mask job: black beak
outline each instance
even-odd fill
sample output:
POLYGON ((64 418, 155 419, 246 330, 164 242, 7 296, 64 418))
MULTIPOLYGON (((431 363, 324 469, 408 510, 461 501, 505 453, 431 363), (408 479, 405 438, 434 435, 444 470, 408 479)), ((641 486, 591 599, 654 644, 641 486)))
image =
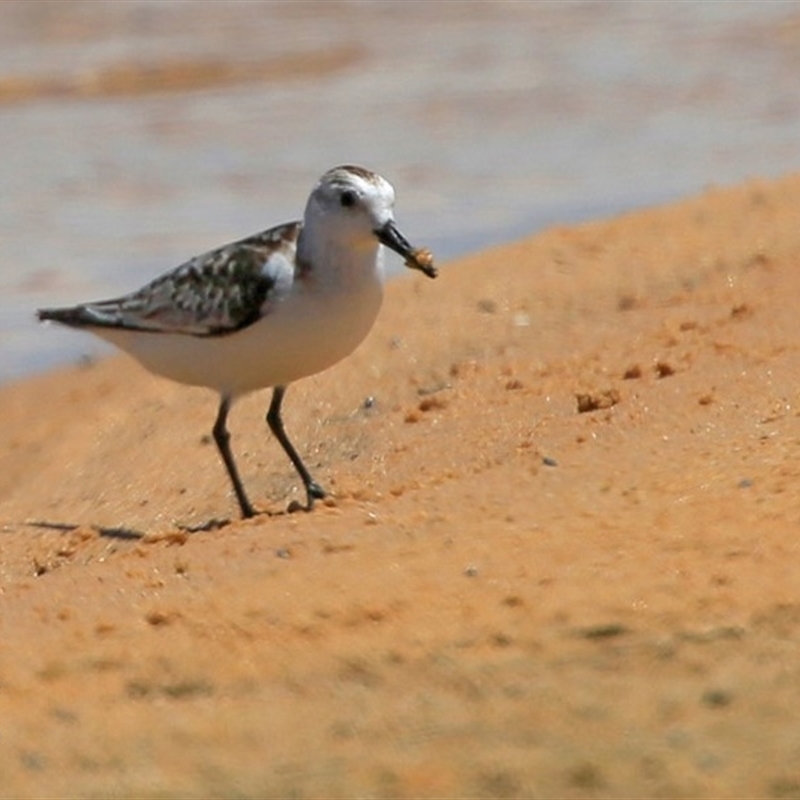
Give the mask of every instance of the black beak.
POLYGON ((421 271, 429 277, 433 278, 437 276, 437 271, 433 264, 432 254, 428 250, 413 248, 397 228, 393 220, 390 220, 380 228, 374 231, 375 235, 382 244, 399 254, 404 260, 407 267, 421 271))

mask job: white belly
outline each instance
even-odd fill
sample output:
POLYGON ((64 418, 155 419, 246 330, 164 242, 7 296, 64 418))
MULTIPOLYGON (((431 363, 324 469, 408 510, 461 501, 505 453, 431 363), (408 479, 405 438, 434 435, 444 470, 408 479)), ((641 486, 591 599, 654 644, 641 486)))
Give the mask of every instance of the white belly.
POLYGON ((95 333, 129 353, 150 371, 181 383, 208 387, 233 397, 262 388, 284 385, 324 370, 351 353, 366 336, 374 322, 382 301, 382 285, 376 280, 359 287, 359 291, 329 291, 320 295, 298 292, 283 298, 266 316, 243 330, 221 336, 201 337, 183 334, 140 332, 116 329, 94 329, 95 333))

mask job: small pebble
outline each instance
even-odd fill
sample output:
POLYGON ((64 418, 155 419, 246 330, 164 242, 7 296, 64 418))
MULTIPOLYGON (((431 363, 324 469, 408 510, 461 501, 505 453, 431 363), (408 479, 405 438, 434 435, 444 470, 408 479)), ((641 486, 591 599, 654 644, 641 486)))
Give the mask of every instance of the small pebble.
POLYGON ((702 694, 701 702, 706 706, 712 708, 720 708, 730 705, 733 699, 732 693, 722 689, 710 689, 702 694))
POLYGON ((526 327, 530 326, 530 318, 528 314, 524 312, 516 312, 513 317, 513 324, 517 327, 526 327))
POLYGON ((591 640, 601 640, 616 637, 628 633, 629 629, 624 625, 620 623, 610 622, 612 623, 603 623, 589 626, 578 629, 576 633, 579 637, 591 640))

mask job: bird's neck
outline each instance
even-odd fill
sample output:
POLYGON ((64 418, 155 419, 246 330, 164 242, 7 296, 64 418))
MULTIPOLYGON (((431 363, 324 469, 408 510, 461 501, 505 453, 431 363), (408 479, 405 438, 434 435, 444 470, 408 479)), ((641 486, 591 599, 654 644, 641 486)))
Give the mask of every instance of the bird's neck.
POLYGON ((354 286, 377 281, 384 282, 383 257, 380 245, 377 241, 352 242, 339 237, 327 237, 314 232, 313 226, 304 225, 300 232, 297 244, 297 262, 301 275, 312 280, 332 285, 347 286, 354 286))

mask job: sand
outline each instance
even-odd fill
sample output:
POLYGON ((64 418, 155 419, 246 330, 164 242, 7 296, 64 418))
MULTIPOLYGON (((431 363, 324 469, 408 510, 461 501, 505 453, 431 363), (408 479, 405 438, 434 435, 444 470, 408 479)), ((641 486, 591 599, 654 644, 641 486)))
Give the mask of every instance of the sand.
POLYGON ((303 496, 291 467, 264 427, 267 392, 238 403, 229 422, 244 481, 262 516, 242 522, 209 434, 217 404, 213 394, 157 379, 123 356, 28 379, 0 389, 0 797, 800 797, 800 541, 798 376, 800 364, 800 174, 775 181, 756 181, 607 221, 562 228, 444 265, 436 282, 411 273, 391 283, 376 329, 354 355, 325 373, 290 387, 285 404, 286 428, 331 497, 309 513, 285 513, 290 502, 303 496))

